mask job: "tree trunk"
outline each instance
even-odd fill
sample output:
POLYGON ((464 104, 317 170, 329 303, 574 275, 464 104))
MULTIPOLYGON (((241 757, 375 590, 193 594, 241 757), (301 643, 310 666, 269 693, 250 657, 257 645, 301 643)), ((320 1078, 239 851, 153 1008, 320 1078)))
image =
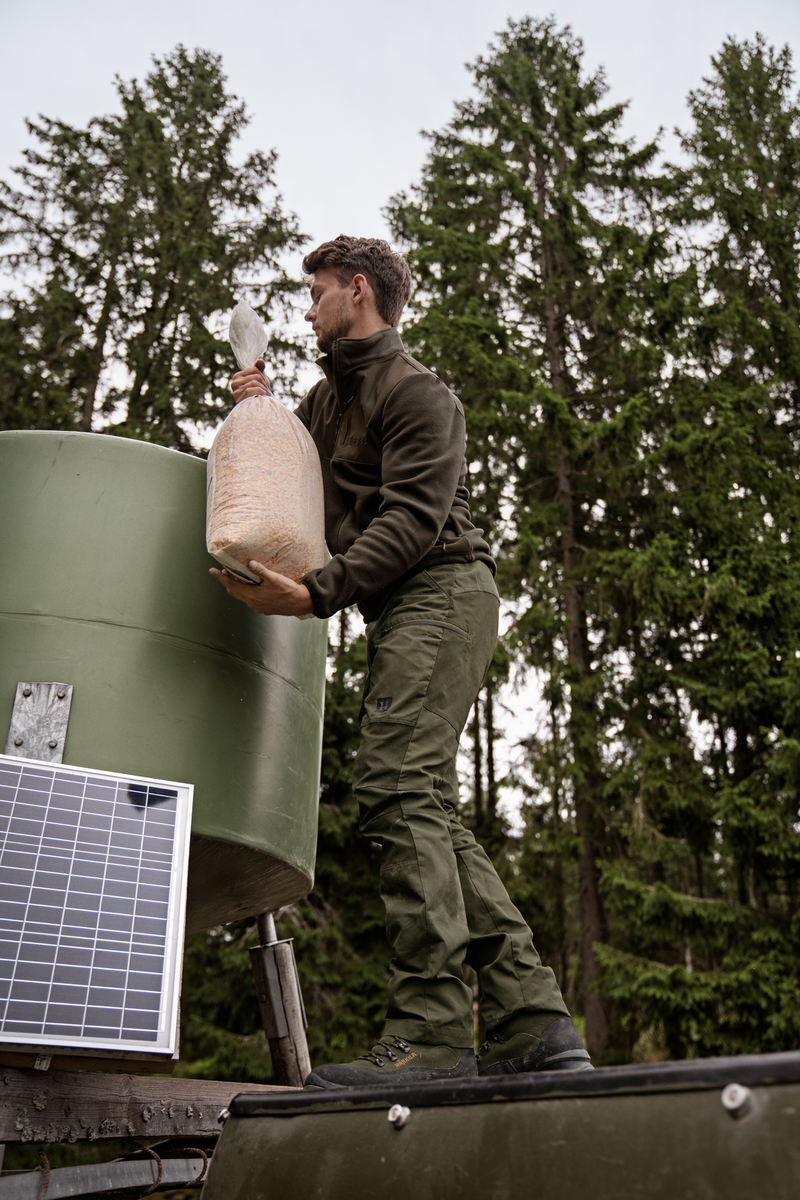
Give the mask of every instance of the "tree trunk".
POLYGON ((344 653, 347 646, 348 624, 348 619, 347 608, 342 608, 338 615, 338 642, 335 651, 335 661, 337 662, 344 653))
POLYGON ((558 488, 565 514, 561 543, 564 576, 571 699, 569 720, 575 767, 575 805, 577 829, 581 840, 581 857, 579 863, 579 910, 581 929, 580 946, 583 980, 583 996, 588 1050, 593 1057, 602 1056, 609 1046, 611 1029, 608 1011, 600 998, 593 994, 591 987, 600 970, 594 944, 607 941, 607 925, 599 887, 595 838, 598 779, 595 700, 591 669, 591 662, 581 590, 574 578, 575 562, 578 550, 574 524, 574 511, 571 480, 567 462, 562 459, 558 466, 558 488))
MULTIPOLYGON (((576 530, 576 516, 570 463, 566 454, 562 452, 557 463, 557 494, 563 514, 560 545, 563 576, 571 700, 569 723, 574 756, 576 824, 581 841, 581 856, 579 864, 579 912, 581 928, 580 945, 587 1044, 592 1057, 601 1057, 609 1046, 611 1029, 607 1008, 590 989, 600 970, 594 944, 607 940, 607 928, 599 887, 594 829, 596 823, 598 778, 596 719, 590 654, 581 587, 577 579, 580 550, 576 530)), ((562 395, 566 394, 567 375, 564 365, 564 317, 559 313, 553 291, 546 287, 543 304, 546 359, 552 388, 562 395)), ((544 235, 541 250, 541 273, 546 286, 554 277, 553 255, 544 235)), ((546 195, 544 168, 537 169, 537 184, 543 231, 546 227, 546 195)))
MULTIPOLYGON (((150 413, 152 401, 145 389, 158 372, 157 367, 164 343, 164 333, 170 321, 178 315, 173 307, 177 281, 173 278, 168 281, 163 297, 160 288, 154 283, 152 302, 143 319, 148 335, 149 353, 143 357, 138 356, 129 396, 126 422, 152 423, 156 427, 162 424, 157 413, 150 413)), ((129 369, 133 369, 129 353, 129 369)))
POLYGON ((80 426, 81 430, 89 432, 92 430, 93 419, 96 403, 97 390, 105 358, 105 343, 110 322, 114 286, 117 264, 113 262, 109 271, 102 310, 95 331, 95 342, 91 350, 92 374, 89 379, 84 399, 80 426))
POLYGON ((485 689, 485 723, 487 747, 486 752, 487 780, 487 818, 493 830, 495 826, 497 812, 497 795, 494 752, 494 742, 495 736, 493 707, 493 686, 491 681, 487 681, 485 689))
POLYGON ((555 698, 551 698, 550 706, 552 757, 552 781, 551 788, 553 823, 555 833, 556 857, 554 866, 555 914, 557 949, 557 978, 562 994, 567 984, 567 959, 566 912, 565 891, 560 832, 561 828, 560 747, 557 706, 555 698))

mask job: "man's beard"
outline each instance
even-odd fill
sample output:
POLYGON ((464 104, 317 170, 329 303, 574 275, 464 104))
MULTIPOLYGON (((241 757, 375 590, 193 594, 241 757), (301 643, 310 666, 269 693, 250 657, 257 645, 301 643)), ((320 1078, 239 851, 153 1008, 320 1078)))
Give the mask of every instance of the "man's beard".
POLYGON ((340 298, 335 311, 330 317, 328 325, 324 330, 320 329, 317 332, 317 347, 324 354, 331 354, 335 341, 348 336, 350 329, 350 317, 348 311, 346 297, 343 293, 340 298))

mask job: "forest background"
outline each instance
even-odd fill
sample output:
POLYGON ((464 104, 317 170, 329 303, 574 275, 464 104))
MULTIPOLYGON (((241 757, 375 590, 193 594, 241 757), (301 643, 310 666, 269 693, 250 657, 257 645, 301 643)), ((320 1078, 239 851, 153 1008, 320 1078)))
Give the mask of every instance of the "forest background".
MULTIPOLYGON (((415 354, 451 384, 466 406, 473 510, 497 553, 509 625, 468 727, 464 808, 555 971, 598 1063, 794 1048, 800 1035, 798 780, 800 776, 800 561, 795 551, 800 363, 800 111, 789 49, 727 38, 692 94, 679 163, 663 165, 656 144, 636 146, 622 135, 623 107, 608 102, 604 75, 586 69, 581 42, 553 20, 511 20, 474 66, 472 92, 430 141, 420 179, 386 205, 393 237, 408 254, 417 289, 402 335, 415 354), (508 680, 535 680, 543 705, 521 742, 514 770, 499 770, 496 747, 512 697, 508 680), (518 821, 508 824, 499 801, 512 790, 521 801, 518 821)), ((300 392, 308 361, 294 318, 301 285, 286 263, 297 259, 306 235, 277 192, 275 154, 235 154, 248 114, 227 89, 219 55, 180 47, 156 60, 146 80, 118 81, 118 110, 78 128, 45 116, 32 123, 25 161, 0 189, 0 428, 93 430, 199 452, 231 406, 225 315, 242 291, 260 307, 272 330, 271 368, 286 397, 300 392)), ((317 880, 310 898, 280 917, 280 933, 296 938, 313 1061, 347 1060, 364 1050, 380 1030, 388 961, 374 847, 359 838, 349 782, 365 653, 357 621, 345 612, 331 624, 317 880)), ((184 973, 181 1071, 205 1077, 268 1081, 271 1071, 246 954, 256 930, 246 921, 188 938, 184 973)))

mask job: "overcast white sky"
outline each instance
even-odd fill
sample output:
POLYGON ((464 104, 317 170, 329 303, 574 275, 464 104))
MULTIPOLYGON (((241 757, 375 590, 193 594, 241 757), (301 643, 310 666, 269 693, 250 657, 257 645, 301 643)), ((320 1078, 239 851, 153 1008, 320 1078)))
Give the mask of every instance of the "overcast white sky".
POLYGON ((245 101, 253 117, 246 148, 278 149, 277 180, 288 207, 298 213, 303 229, 319 241, 342 232, 373 236, 387 233, 381 210, 393 193, 415 182, 427 148, 418 131, 439 128, 451 118, 453 101, 467 97, 471 81, 464 65, 479 56, 510 17, 554 15, 583 39, 589 67, 605 65, 613 100, 631 100, 626 131, 645 141, 659 128, 685 124, 685 95, 700 80, 726 34, 751 38, 758 29, 773 43, 800 46, 800 0, 544 0, 408 0, 390 4, 380 0, 317 0, 221 4, 207 0, 58 0, 0 0, 0 177, 6 178, 28 140, 23 118, 41 113, 77 124, 115 108, 114 74, 127 78, 146 74, 152 54, 163 55, 179 42, 220 52, 233 90, 245 101))

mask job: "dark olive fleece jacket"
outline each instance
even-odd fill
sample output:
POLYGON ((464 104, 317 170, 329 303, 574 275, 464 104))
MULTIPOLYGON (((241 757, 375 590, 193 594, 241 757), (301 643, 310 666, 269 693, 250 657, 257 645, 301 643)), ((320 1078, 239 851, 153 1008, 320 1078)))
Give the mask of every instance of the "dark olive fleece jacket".
POLYGON ((401 582, 422 570, 442 563, 484 561, 494 574, 495 567, 486 542, 471 521, 466 488, 465 421, 462 404, 440 379, 407 354, 397 331, 391 327, 365 338, 336 340, 331 353, 318 360, 325 375, 296 409, 296 414, 310 432, 321 458, 325 505, 325 533, 331 561, 304 577, 316 616, 324 618, 355 602, 367 622, 377 619, 391 593, 401 582))

